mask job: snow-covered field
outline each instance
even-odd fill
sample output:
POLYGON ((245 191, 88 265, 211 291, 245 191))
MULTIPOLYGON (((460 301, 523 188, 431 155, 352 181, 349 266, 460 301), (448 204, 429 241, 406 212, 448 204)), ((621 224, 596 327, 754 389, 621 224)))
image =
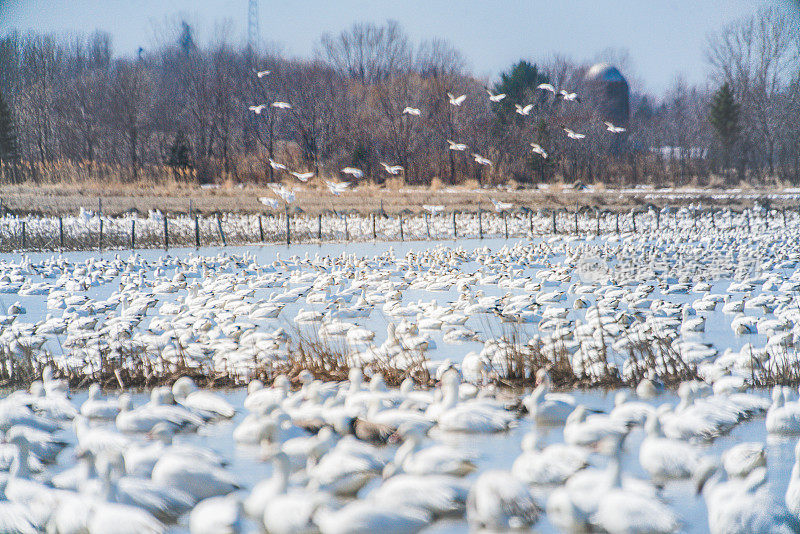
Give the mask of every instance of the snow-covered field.
MULTIPOLYGON (((548 235, 549 216, 536 216, 536 238, 211 248, 201 250, 7 254, 0 265, 2 382, 13 383, 45 362, 75 385, 101 379, 114 388, 136 376, 169 383, 185 372, 251 387, 213 394, 185 383, 129 400, 93 393, 87 406, 85 391, 65 398, 65 384, 49 375, 28 394, 19 391, 0 401, 0 469, 11 469, 0 514, 32 525, 50 521, 56 531, 67 531, 67 515, 99 532, 113 532, 114 517, 122 517, 138 531, 163 528, 138 510, 144 507, 177 530, 222 531, 214 521, 239 518, 235 532, 266 527, 271 532, 324 531, 459 532, 482 526, 495 530, 529 526, 546 531, 592 528, 612 532, 662 532, 755 531, 748 519, 797 531, 797 520, 781 505, 788 485, 788 506, 797 512, 800 475, 793 473, 795 436, 800 435, 800 404, 795 393, 800 373, 795 346, 800 338, 800 223, 795 214, 769 219, 759 212, 697 217, 686 211, 645 215, 616 232, 594 233, 593 217, 583 220, 580 235, 548 235), (297 357, 305 342, 337 355, 338 361, 317 362, 297 357), (77 461, 97 464, 101 482, 88 475, 56 475, 77 461), (30 448, 35 485, 12 458, 30 448), (316 382, 310 370, 323 379, 344 371, 341 382, 316 382), (404 381, 400 388, 387 388, 380 372, 389 380, 404 381), (790 383, 773 391, 750 387, 790 383), (551 382, 568 390, 550 394, 551 382), (263 389, 256 376, 276 383, 263 389), (693 483, 707 482, 698 497, 693 483), (196 502, 227 493, 227 499, 196 502), (284 373, 296 388, 289 392, 284 373)), ((424 217, 410 225, 418 239, 428 235, 424 217)), ((431 234, 443 238, 451 221, 441 218, 431 234)), ((486 235, 503 235, 499 216, 486 235)), ((519 231, 529 231, 529 218, 518 218, 519 231)))

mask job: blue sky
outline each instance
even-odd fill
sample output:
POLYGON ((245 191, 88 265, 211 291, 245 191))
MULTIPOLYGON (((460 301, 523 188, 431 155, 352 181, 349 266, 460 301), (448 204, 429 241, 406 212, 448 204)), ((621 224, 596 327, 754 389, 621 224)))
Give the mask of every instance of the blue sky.
MULTIPOLYGON (((753 13, 761 6, 773 4, 797 14, 797 2, 792 0, 451 0, 446 2, 439 0, 260 0, 260 30, 263 39, 274 44, 288 56, 307 57, 313 54, 314 44, 323 32, 337 32, 358 21, 382 22, 390 18, 398 21, 415 41, 438 37, 450 40, 463 54, 476 75, 493 77, 519 58, 538 60, 558 52, 579 61, 590 60, 607 48, 628 49, 633 73, 649 91, 662 92, 681 74, 689 83, 703 83, 706 73, 704 51, 707 35, 733 20, 753 13)), ((62 33, 90 32, 99 28, 112 34, 116 54, 132 54, 139 46, 152 47, 158 34, 170 23, 185 18, 198 26, 200 40, 209 39, 224 20, 234 40, 245 40, 247 0, 0 0, 0 34, 11 28, 62 33)))

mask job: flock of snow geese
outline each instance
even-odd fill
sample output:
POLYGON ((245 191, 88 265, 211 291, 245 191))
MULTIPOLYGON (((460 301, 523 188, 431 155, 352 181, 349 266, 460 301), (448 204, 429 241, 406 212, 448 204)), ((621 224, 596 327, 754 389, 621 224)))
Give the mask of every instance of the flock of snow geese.
POLYGON ((800 532, 800 461, 787 474, 779 473, 764 441, 730 442, 730 436, 744 427, 786 442, 800 437, 800 404, 795 389, 777 385, 769 392, 751 388, 768 371, 785 380, 798 365, 795 346, 800 340, 800 224, 793 219, 784 227, 697 224, 688 213, 676 215, 676 226, 587 239, 563 235, 471 249, 417 243, 400 256, 388 245, 373 257, 321 253, 259 260, 254 250, 232 255, 178 255, 8 257, 0 263, 0 297, 11 303, 0 320, 0 363, 4 376, 26 361, 48 361, 40 381, 0 396, 0 532, 109 533, 182 531, 299 533, 414 532, 430 529, 601 531, 613 533, 676 532, 749 533, 800 532), (188 376, 144 394, 70 390, 61 373, 92 378, 108 359, 139 349, 158 371, 180 363, 232 376, 248 387, 246 393, 203 391, 188 376), (631 388, 615 391, 612 405, 599 406, 589 392, 553 393, 554 366, 526 369, 528 389, 519 391, 497 386, 508 370, 515 342, 497 333, 505 324, 521 329, 521 343, 557 364, 561 357, 585 383, 600 383, 612 371, 631 388), (253 373, 292 359, 294 328, 348 348, 349 377, 343 382, 322 382, 307 369, 263 383, 253 373), (671 391, 661 382, 671 363, 659 352, 644 362, 632 357, 638 345, 665 341, 697 375, 671 391), (420 365, 419 353, 435 387, 421 387, 410 372, 398 387, 389 387, 379 365, 402 369, 420 365), (703 517, 686 516, 683 498, 693 502, 695 488, 701 493, 703 517), (509 451, 498 463, 493 448, 509 451), (519 435, 519 448, 506 448, 519 435), (622 274, 624 262, 637 267, 622 274))
MULTIPOLYGON (((551 92, 554 99, 561 99, 566 102, 582 102, 577 94, 564 89, 558 90, 551 84, 543 83, 536 86, 538 91, 551 92)), ((313 172, 303 172, 289 171, 285 165, 270 159, 269 163, 274 170, 287 172, 302 182, 306 182, 316 174, 313 172)), ((250 105, 247 109, 260 116, 265 109, 273 108, 283 110, 292 109, 292 105, 282 101, 276 101, 269 104, 250 105)), ((287 205, 294 201, 294 192, 280 184, 272 184, 273 190, 287 205)), ((324 180, 331 193, 338 196, 352 183, 348 181, 335 182, 324 180)), ((401 175, 404 170, 401 165, 379 162, 385 172, 391 175, 401 175)), ((467 94, 457 95, 447 93, 449 104, 456 108, 460 108, 467 98, 467 94)), ((365 175, 361 169, 349 166, 341 169, 341 173, 357 180, 365 175)), ((515 104, 515 112, 522 116, 529 116, 535 104, 515 104)), ((463 152, 470 148, 466 144, 447 139, 448 150, 463 152)), ((491 167, 494 163, 489 159, 477 153, 472 153, 473 161, 480 166, 491 167)), ((401 111, 401 116, 418 117, 422 116, 422 110, 411 106, 407 106, 401 111)), ((616 135, 624 133, 627 129, 604 120, 606 131, 616 135)), ((587 135, 562 126, 563 130, 569 139, 576 140, 584 139, 587 135)), ((532 152, 546 159, 548 155, 544 148, 537 143, 530 143, 532 152)), ((487 88, 488 98, 493 103, 498 103, 508 96, 504 93, 495 94, 487 88)), ((274 209, 281 205, 276 199, 265 197, 258 200, 274 209)), ((259 79, 269 75, 269 69, 255 72, 259 79)))

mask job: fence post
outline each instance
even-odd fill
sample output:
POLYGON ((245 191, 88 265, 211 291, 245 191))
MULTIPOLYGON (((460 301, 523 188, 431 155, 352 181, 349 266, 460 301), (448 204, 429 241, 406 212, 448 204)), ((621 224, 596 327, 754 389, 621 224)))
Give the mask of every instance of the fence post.
POLYGON ((222 242, 223 246, 226 246, 226 240, 221 221, 221 216, 218 212, 217 217, 217 223, 218 229, 222 242))
POLYGON ((596 210, 596 234, 599 238, 600 234, 600 219, 601 215, 600 214, 600 210, 596 210))
POLYGON ((579 228, 578 213, 578 209, 576 206, 575 216, 574 214, 575 230, 575 235, 577 236, 579 233, 579 228))
POLYGON ((134 250, 136 245, 135 238, 135 230, 136 220, 132 218, 131 223, 131 235, 130 240, 131 250, 134 250))
POLYGON ((99 236, 98 249, 102 251, 103 245, 103 232, 104 222, 102 217, 100 217, 99 222, 99 236))
POLYGON ((63 222, 63 218, 60 214, 59 217, 59 244, 61 249, 65 248, 64 247, 64 235, 63 222))
POLYGON ((616 215, 615 219, 616 233, 618 236, 620 233, 619 216, 619 212, 617 212, 616 215))
MULTIPOLYGON (((322 215, 320 212, 317 217, 318 221, 317 236, 318 240, 322 241, 322 215)), ((262 240, 263 242, 263 237, 262 240)))
POLYGON ((785 207, 781 209, 782 213, 783 221, 783 226, 786 227, 787 225, 786 212, 785 207))
POLYGON ((399 221, 399 225, 400 237, 401 241, 404 241, 403 226, 403 221, 402 214, 400 214, 399 216, 398 214, 399 221))
POLYGON ((750 233, 750 216, 749 209, 746 208, 743 210, 746 216, 746 224, 748 233, 750 233))
POLYGON ((377 240, 376 223, 376 214, 372 212, 372 232, 373 240, 377 240))
POLYGON ((633 233, 636 233, 637 232, 636 225, 636 213, 635 211, 631 211, 632 223, 632 227, 633 233))
POLYGON ((23 251, 26 247, 26 222, 23 220, 21 223, 21 248, 23 251))
POLYGON ((286 244, 287 246, 291 244, 290 223, 290 216, 289 211, 288 204, 287 204, 285 212, 286 230, 286 244))
POLYGON ((482 223, 482 208, 479 207, 478 213, 479 233, 479 239, 483 239, 484 237, 482 223))
POLYGON ((453 236, 455 240, 457 237, 457 229, 456 212, 454 211, 452 215, 453 232, 453 236))
POLYGON ((200 239, 199 220, 199 216, 195 213, 194 220, 195 244, 196 248, 200 248, 200 239))
POLYGON ((502 214, 503 212, 504 231, 505 239, 509 238, 508 230, 507 217, 507 212, 503 210, 502 214))
POLYGON ((532 210, 528 212, 529 214, 529 231, 532 236, 534 232, 533 217, 533 212, 532 210))
POLYGON ((425 217, 426 229, 427 238, 430 239, 430 225, 429 221, 430 215, 429 213, 425 213, 425 217))
POLYGON ((711 217, 712 228, 716 230, 715 212, 716 211, 712 208, 710 211, 711 217))
POLYGON ((557 234, 557 211, 554 207, 552 210, 552 232, 553 234, 557 234))
POLYGON ((260 242, 264 243, 264 234, 263 227, 262 216, 259 212, 258 217, 258 222, 259 236, 260 242))
POLYGON ((660 228, 660 210, 656 209, 655 211, 656 215, 656 230, 659 230, 660 228))
POLYGON ((345 241, 349 241, 349 240, 348 217, 346 213, 343 216, 344 220, 345 240, 345 241))
POLYGON ((166 214, 165 213, 163 223, 164 227, 163 231, 164 237, 164 249, 168 251, 169 245, 168 224, 168 218, 166 214))

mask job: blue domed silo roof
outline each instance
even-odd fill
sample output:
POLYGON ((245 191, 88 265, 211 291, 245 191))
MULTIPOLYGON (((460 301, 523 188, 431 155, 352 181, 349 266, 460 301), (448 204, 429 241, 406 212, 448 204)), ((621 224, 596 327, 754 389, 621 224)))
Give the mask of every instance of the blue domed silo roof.
POLYGON ((621 82, 627 82, 619 70, 615 67, 606 63, 598 63, 588 69, 585 75, 585 79, 588 81, 621 82))

